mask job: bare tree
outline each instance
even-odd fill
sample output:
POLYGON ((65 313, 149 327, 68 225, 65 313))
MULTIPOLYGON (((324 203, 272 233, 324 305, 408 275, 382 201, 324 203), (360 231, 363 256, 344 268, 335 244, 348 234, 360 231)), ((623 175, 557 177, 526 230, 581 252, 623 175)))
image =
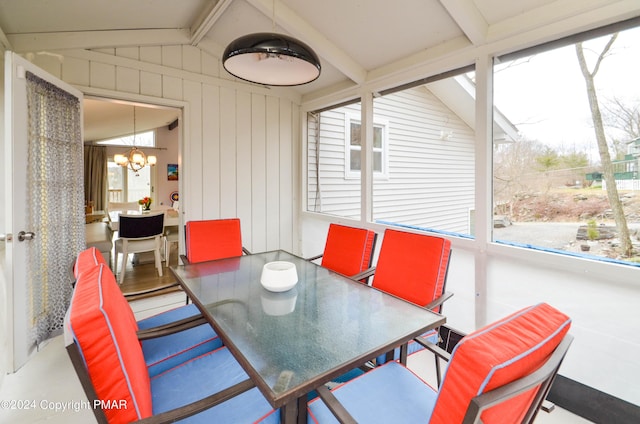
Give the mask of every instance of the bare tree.
POLYGON ((622 159, 627 151, 627 145, 629 141, 634 140, 640 137, 640 101, 637 99, 629 104, 619 98, 615 97, 603 104, 603 119, 607 126, 618 130, 622 133, 620 139, 613 139, 612 143, 617 159, 622 159))
POLYGON ((524 139, 515 143, 502 144, 497 146, 494 155, 494 195, 499 203, 510 202, 515 198, 523 193, 533 192, 540 189, 539 184, 540 182, 539 173, 534 170, 536 166, 536 158, 541 155, 544 151, 545 146, 540 142, 528 139, 524 139))
POLYGON ((618 33, 612 35, 603 49, 598 55, 593 70, 589 70, 584 53, 584 48, 582 43, 577 43, 575 47, 581 71, 585 81, 588 98, 600 157, 609 201, 613 212, 618 232, 622 254, 628 257, 632 254, 632 246, 623 206, 620 200, 615 180, 612 162, 605 134, 602 116, 600 109, 594 80, 602 62, 607 55, 613 44, 617 38, 618 33))

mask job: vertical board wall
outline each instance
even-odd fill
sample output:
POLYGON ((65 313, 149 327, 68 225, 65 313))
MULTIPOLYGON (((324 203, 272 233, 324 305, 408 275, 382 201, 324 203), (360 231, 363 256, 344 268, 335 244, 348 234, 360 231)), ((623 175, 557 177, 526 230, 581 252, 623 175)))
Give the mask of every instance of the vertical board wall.
POLYGON ((180 196, 185 222, 189 220, 240 217, 242 224, 243 242, 247 248, 256 252, 281 248, 295 253, 298 249, 295 227, 298 207, 295 203, 300 153, 299 97, 285 89, 270 89, 228 80, 217 58, 193 46, 163 46, 89 50, 64 50, 59 57, 48 55, 34 55, 28 58, 48 72, 90 94, 113 98, 169 105, 183 104, 185 112, 181 121, 183 141, 180 164, 181 191, 180 196))

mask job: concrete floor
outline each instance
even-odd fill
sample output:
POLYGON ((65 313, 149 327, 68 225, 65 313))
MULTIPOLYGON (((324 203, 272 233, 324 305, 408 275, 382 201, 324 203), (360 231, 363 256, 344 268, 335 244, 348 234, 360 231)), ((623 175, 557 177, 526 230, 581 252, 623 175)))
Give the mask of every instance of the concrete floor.
MULTIPOLYGON (((84 424, 96 422, 92 411, 64 347, 63 335, 50 340, 22 369, 15 373, 7 375, 0 390, 0 423, 25 424, 84 424)), ((184 296, 181 292, 133 302, 132 306, 139 320, 173 305, 184 304, 184 296)), ((429 382, 435 381, 434 362, 430 353, 424 352, 413 355, 407 365, 429 382)), ((540 412, 535 423, 548 424, 577 424, 590 422, 559 408, 550 413, 540 412)))

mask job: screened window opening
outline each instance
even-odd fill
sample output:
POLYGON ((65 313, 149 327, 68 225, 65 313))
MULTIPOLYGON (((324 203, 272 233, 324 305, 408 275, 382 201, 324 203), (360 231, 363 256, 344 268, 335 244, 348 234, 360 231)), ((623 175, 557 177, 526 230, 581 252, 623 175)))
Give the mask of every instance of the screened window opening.
POLYGON ((356 102, 307 115, 307 210, 356 220, 360 219, 361 209, 361 172, 351 172, 351 140, 354 136, 355 131, 351 131, 350 116, 360 116, 360 103, 356 102))
POLYGON ((378 96, 373 99, 373 118, 387 123, 388 179, 373 179, 373 218, 375 222, 388 225, 420 229, 467 237, 473 237, 473 212, 475 205, 475 84, 473 80, 474 72, 461 72, 455 75, 434 78, 378 96))
MULTIPOLYGON (((372 141, 367 157, 372 159, 372 222, 394 226, 414 228, 473 238, 473 213, 475 206, 475 88, 473 67, 469 67, 451 75, 435 77, 376 96, 373 100, 372 141)), ((361 219, 362 199, 361 175, 363 155, 361 110, 360 103, 352 103, 308 115, 307 210, 356 219, 361 219)))
POLYGON ((493 180, 494 218, 493 240, 501 242, 577 256, 640 265, 640 179, 638 175, 640 156, 640 127, 638 119, 640 100, 640 86, 637 81, 637 59, 640 55, 640 28, 634 28, 549 50, 501 58, 494 66, 494 103, 503 116, 517 127, 518 138, 511 143, 494 136, 493 180))

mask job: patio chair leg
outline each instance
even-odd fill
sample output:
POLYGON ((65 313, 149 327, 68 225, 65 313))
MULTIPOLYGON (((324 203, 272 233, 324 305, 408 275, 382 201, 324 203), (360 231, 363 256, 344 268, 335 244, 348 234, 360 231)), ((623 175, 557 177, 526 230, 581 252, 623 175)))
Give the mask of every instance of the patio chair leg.
POLYGON ((555 408, 555 404, 545 399, 542 404, 541 409, 546 412, 548 413, 552 412, 555 408))
POLYGON ((441 377, 441 373, 440 362, 438 356, 434 355, 435 357, 435 364, 436 372, 437 384, 438 388, 440 388, 442 379, 441 377))

